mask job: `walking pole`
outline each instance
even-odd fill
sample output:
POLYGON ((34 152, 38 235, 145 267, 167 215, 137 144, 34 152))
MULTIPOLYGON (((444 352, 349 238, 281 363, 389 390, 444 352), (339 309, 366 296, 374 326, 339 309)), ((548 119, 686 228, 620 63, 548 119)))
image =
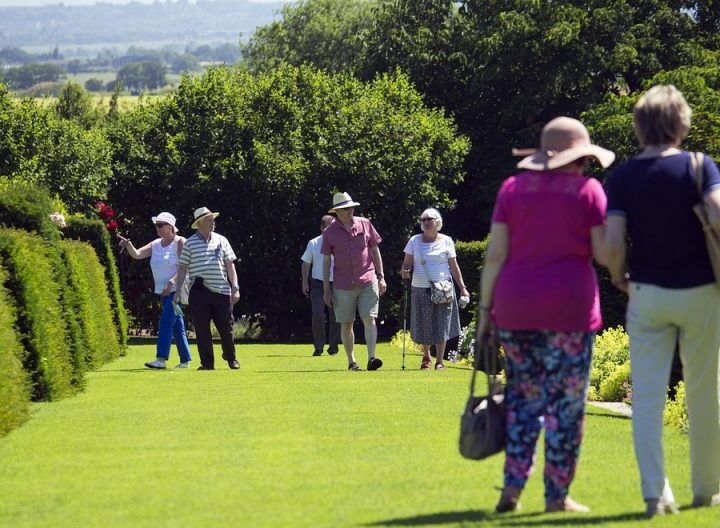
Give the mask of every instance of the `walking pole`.
POLYGON ((407 291, 408 291, 406 279, 402 279, 403 289, 403 331, 402 354, 402 370, 405 370, 405 346, 407 326, 407 291))

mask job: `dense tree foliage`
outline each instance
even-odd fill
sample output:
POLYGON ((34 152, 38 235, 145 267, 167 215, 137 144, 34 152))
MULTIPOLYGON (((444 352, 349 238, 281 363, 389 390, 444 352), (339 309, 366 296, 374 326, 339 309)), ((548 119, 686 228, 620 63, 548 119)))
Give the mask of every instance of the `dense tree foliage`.
POLYGON ((280 13, 282 18, 269 25, 258 28, 242 51, 245 62, 254 71, 269 71, 282 64, 300 65, 308 63, 333 73, 355 68, 360 57, 363 47, 362 35, 369 29, 372 21, 371 10, 377 4, 377 0, 301 0, 297 3, 284 5, 280 13))
POLYGON ((241 289, 240 313, 261 315, 268 333, 284 337, 308 328, 306 299, 299 292, 299 258, 308 239, 317 235, 318 218, 330 208, 332 193, 344 189, 363 205, 357 212, 371 217, 385 240, 382 247, 389 276, 399 267, 403 247, 418 213, 430 204, 445 207, 451 204, 450 193, 463 178, 461 166, 468 147, 467 140, 458 137, 451 121, 439 111, 430 111, 403 75, 385 75, 366 85, 346 75, 331 76, 311 69, 286 67, 256 78, 246 72, 215 67, 202 77, 185 77, 174 95, 119 116, 111 127, 109 136, 114 146, 114 178, 109 196, 136 225, 132 234, 138 242, 153 235, 148 216, 161 210, 171 210, 180 220, 181 231, 188 227, 193 209, 203 205, 219 211, 218 231, 228 236, 239 257, 241 289))
POLYGON ((122 67, 118 72, 117 77, 117 81, 124 89, 128 89, 131 93, 136 95, 146 90, 153 90, 161 87, 166 84, 166 68, 164 64, 158 62, 148 61, 143 62, 130 63, 122 67))
POLYGON ((101 128, 86 130, 76 120, 59 118, 52 108, 45 108, 29 99, 13 101, 6 88, 0 84, 0 179, 16 178, 41 185, 62 199, 71 211, 91 211, 93 202, 105 196, 111 175, 110 147, 101 128))
POLYGON ((20 90, 29 88, 34 85, 44 82, 53 82, 58 80, 65 72, 59 67, 52 64, 28 64, 20 67, 9 69, 2 75, 5 82, 14 89, 20 90))
POLYGON ((300 59, 326 69, 347 68, 368 81, 381 72, 404 71, 431 105, 441 107, 453 114, 461 130, 472 139, 473 148, 466 165, 468 177, 458 194, 458 209, 448 217, 448 225, 457 225, 464 238, 481 238, 487 229, 491 204, 499 182, 513 170, 514 161, 509 154, 512 146, 535 146, 541 127, 551 118, 562 114, 576 117, 611 94, 620 95, 637 91, 657 74, 684 66, 718 68, 718 8, 712 1, 662 0, 461 0, 378 0, 361 34, 347 42, 357 57, 357 46, 363 46, 358 60, 340 59, 333 63, 332 55, 323 53, 336 43, 331 30, 349 19, 340 14, 333 18, 312 7, 323 3, 309 1, 284 8, 283 19, 259 31, 250 63, 258 71, 284 61, 298 61, 298 54, 288 43, 301 50, 312 48, 300 59), (322 34, 323 23, 330 43, 310 46, 300 44, 322 34))

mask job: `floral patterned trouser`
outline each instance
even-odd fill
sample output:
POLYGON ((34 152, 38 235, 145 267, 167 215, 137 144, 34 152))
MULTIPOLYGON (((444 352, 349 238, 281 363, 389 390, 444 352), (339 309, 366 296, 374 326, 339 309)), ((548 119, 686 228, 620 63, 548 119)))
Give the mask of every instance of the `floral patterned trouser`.
POLYGON ((545 465, 544 478, 546 503, 564 499, 574 476, 583 433, 585 400, 587 395, 594 333, 541 331, 513 331, 498 329, 498 335, 505 352, 507 383, 505 393, 507 408, 507 438, 504 484, 522 489, 532 471, 538 438, 544 421, 545 431, 545 465))

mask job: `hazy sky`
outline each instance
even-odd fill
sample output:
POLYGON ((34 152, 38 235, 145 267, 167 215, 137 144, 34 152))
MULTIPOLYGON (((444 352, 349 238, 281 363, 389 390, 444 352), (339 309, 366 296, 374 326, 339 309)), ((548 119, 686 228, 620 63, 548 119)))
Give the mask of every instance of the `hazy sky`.
MULTIPOLYGON (((47 4, 57 4, 62 3, 66 5, 91 5, 99 2, 96 0, 0 0, 0 7, 17 6, 23 6, 27 7, 34 6, 39 6, 47 4)), ((103 0, 103 3, 122 4, 126 4, 132 2, 132 1, 146 4, 153 3, 157 0, 103 0)), ((283 1, 284 0, 248 0, 253 2, 264 3, 283 1)), ((164 2, 168 0, 160 0, 164 2)))

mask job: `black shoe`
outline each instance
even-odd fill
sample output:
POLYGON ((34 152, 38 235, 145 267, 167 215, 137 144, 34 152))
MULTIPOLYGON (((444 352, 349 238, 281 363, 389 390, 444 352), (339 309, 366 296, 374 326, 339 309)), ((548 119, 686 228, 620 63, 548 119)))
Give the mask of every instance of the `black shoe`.
POLYGON ((328 355, 333 356, 337 354, 338 352, 338 350, 336 349, 328 349, 328 355))
POLYGON ((318 351, 314 351, 312 355, 315 356, 321 356, 322 354, 322 350, 318 351))
POLYGON ((238 361, 236 359, 228 361, 228 364, 229 368, 235 370, 240 369, 240 365, 238 361))
POLYGON ((348 370, 355 371, 360 371, 362 370, 358 365, 356 362, 349 363, 348 370))
POLYGON ((214 367, 209 367, 202 365, 200 365, 197 370, 214 370, 214 367))
POLYGON ((376 357, 373 357, 373 358, 369 360, 367 367, 367 371, 372 371, 380 369, 382 367, 383 363, 381 359, 376 357))

